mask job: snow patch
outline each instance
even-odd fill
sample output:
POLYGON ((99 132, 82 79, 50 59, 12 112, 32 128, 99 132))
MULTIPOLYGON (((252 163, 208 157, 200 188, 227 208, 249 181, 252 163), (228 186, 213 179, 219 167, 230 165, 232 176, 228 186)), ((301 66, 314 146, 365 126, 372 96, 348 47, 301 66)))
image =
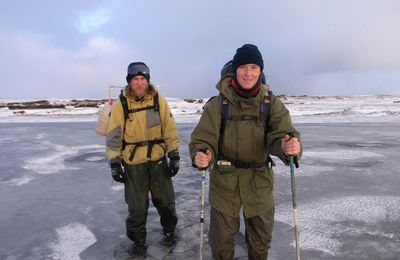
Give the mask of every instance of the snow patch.
MULTIPOLYGON (((304 177, 305 176, 309 177, 316 176, 322 173, 330 172, 335 171, 335 167, 325 166, 307 165, 306 162, 302 163, 300 168, 295 168, 296 176, 300 176, 304 177)), ((276 168, 274 170, 275 173, 279 174, 279 176, 290 176, 290 171, 288 167, 287 167, 280 162, 276 164, 276 168)))
MULTIPOLYGON (((379 223, 383 221, 399 221, 400 217, 400 197, 392 196, 351 196, 342 198, 326 199, 322 199, 313 203, 302 204, 298 207, 301 247, 304 249, 310 249, 324 252, 331 255, 338 255, 343 242, 335 238, 343 234, 351 234, 355 235, 365 233, 367 233, 358 227, 350 228, 339 222, 348 221, 356 221, 379 226, 379 223)), ((275 218, 276 220, 287 224, 293 227, 293 213, 291 204, 282 204, 277 207, 275 218)), ((382 233, 375 230, 372 231, 370 226, 368 232, 377 233, 382 236, 387 237, 393 237, 395 234, 382 233)))
POLYGON ((24 176, 17 178, 13 178, 7 181, 1 183, 8 185, 17 186, 21 186, 28 183, 34 179, 35 179, 34 177, 30 176, 24 176))
POLYGON ((40 174, 50 174, 58 172, 62 170, 75 170, 80 169, 75 167, 67 167, 64 163, 65 159, 69 156, 78 154, 81 150, 88 149, 96 149, 103 148, 103 146, 99 145, 68 146, 59 145, 45 140, 42 144, 43 146, 54 150, 45 157, 34 157, 26 160, 24 165, 22 167, 25 169, 33 171, 40 174))
POLYGON ((44 139, 45 135, 44 133, 38 133, 34 138, 35 140, 39 140, 44 139))
POLYGON ((364 151, 352 149, 336 149, 331 151, 321 150, 305 151, 302 158, 319 158, 324 159, 339 160, 343 161, 344 160, 358 160, 364 158, 377 157, 381 157, 385 156, 381 154, 368 151, 364 151))
POLYGON ((55 243, 51 247, 53 251, 52 259, 61 259, 78 260, 80 259, 79 254, 85 250, 97 241, 96 237, 90 231, 86 226, 80 223, 70 223, 70 224, 60 227, 56 229, 57 239, 55 243))
POLYGON ((91 156, 93 157, 89 157, 85 159, 86 161, 95 162, 100 161, 104 159, 104 157, 98 156, 91 156))
POLYGON ((15 141, 15 139, 11 138, 0 138, 0 143, 11 143, 15 141))
POLYGON ((111 190, 116 191, 124 190, 124 185, 122 184, 115 184, 117 185, 113 185, 111 186, 111 190))

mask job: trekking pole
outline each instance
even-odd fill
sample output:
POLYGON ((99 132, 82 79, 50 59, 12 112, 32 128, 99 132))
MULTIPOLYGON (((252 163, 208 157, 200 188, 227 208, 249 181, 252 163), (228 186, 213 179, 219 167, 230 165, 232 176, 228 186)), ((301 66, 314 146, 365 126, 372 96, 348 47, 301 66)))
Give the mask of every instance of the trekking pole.
POLYGON ((292 199, 293 208, 294 220, 295 238, 296 248, 296 252, 297 260, 300 260, 300 253, 299 234, 298 216, 297 212, 296 193, 295 175, 294 170, 294 160, 293 156, 291 156, 289 157, 290 163, 291 179, 292 199))
POLYGON ((204 168, 202 171, 202 176, 201 181, 202 179, 201 190, 201 201, 200 220, 200 260, 202 260, 203 250, 203 237, 204 221, 205 203, 205 183, 206 171, 204 168))
MULTIPOLYGON (((208 168, 204 168, 200 170, 202 170, 201 185, 201 201, 200 206, 201 204, 200 213, 200 240, 199 259, 202 260, 203 258, 203 240, 204 226, 204 222, 205 202, 205 189, 206 173, 206 169, 208 168)), ((200 152, 206 153, 206 149, 201 149, 200 152)))
MULTIPOLYGON (((296 164, 296 168, 299 168, 297 160, 298 159, 293 156, 289 156, 290 168, 291 176, 291 180, 292 200, 293 207, 294 225, 295 234, 296 254, 296 260, 300 260, 300 248, 299 233, 298 216, 297 211, 296 192, 295 171, 294 169, 296 164)), ((290 138, 294 137, 295 136, 291 133, 288 134, 290 138)))

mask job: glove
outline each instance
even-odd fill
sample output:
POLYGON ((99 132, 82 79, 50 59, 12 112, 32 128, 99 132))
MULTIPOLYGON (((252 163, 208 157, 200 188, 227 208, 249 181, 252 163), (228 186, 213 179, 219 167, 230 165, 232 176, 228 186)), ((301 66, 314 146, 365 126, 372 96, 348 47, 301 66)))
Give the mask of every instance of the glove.
POLYGON ((169 160, 168 171, 170 177, 173 177, 178 173, 179 169, 179 161, 180 159, 179 152, 176 150, 169 152, 168 155, 169 160))
POLYGON ((122 167, 121 163, 115 163, 111 164, 111 169, 112 177, 116 182, 125 183, 126 178, 125 173, 122 167))

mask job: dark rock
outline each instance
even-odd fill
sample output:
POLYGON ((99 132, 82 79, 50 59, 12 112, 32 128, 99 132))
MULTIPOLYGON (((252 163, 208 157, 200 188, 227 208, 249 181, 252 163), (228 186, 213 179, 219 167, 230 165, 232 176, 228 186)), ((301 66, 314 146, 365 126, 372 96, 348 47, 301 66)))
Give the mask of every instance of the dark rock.
POLYGON ((183 100, 189 103, 195 103, 196 101, 196 99, 185 99, 183 100))
POLYGON ((32 101, 24 102, 18 102, 2 103, 0 104, 0 108, 8 107, 10 110, 23 109, 43 109, 62 108, 66 108, 67 106, 78 107, 100 107, 100 106, 108 101, 107 99, 103 99, 95 100, 90 99, 78 100, 74 99, 70 101, 63 103, 50 103, 49 101, 45 100, 32 101))
POLYGON ((189 103, 199 103, 200 104, 204 102, 204 100, 202 99, 185 99, 183 100, 189 103))

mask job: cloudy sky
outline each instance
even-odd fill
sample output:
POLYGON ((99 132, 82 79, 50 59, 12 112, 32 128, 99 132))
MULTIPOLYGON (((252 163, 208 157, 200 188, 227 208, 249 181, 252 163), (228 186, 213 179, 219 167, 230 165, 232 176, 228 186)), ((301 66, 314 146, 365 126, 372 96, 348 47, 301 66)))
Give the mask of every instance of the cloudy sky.
POLYGON ((400 1, 396 0, 304 0, 300 1, 294 0, 213 0, 192 1, 184 0, 156 1, 152 0, 144 1, 125 0, 107 1, 0 0, 0 98, 82 97, 107 98, 107 85, 125 85, 126 67, 131 61, 144 61, 149 65, 151 72, 151 81, 161 86, 161 93, 169 97, 208 97, 217 94, 215 87, 222 65, 232 58, 237 48, 246 43, 257 44, 263 55, 265 64, 264 71, 272 90, 277 94, 322 95, 400 94, 400 1))

